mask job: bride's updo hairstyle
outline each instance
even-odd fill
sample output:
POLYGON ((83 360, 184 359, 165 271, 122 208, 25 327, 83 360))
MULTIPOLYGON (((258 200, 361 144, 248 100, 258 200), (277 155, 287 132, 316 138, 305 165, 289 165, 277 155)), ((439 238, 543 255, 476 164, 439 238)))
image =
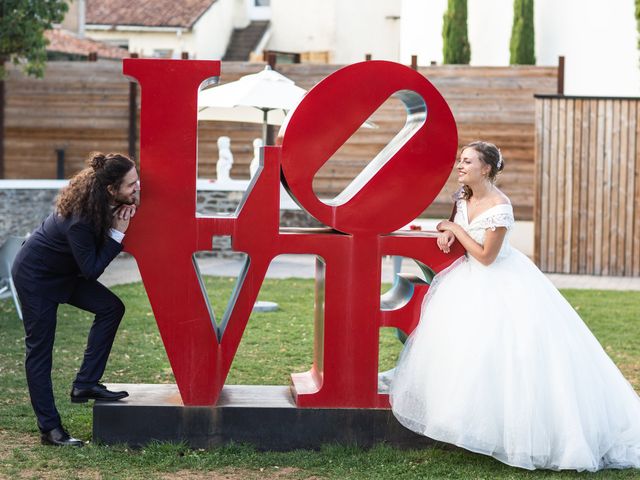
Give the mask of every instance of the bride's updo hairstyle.
MULTIPOLYGON (((504 169, 504 161, 500 151, 494 144, 482 141, 475 141, 466 145, 461 149, 463 151, 468 148, 472 148, 477 152, 480 159, 485 164, 490 166, 490 170, 487 177, 490 182, 495 183, 497 175, 504 169)), ((461 193, 461 197, 467 200, 472 197, 473 193, 471 189, 466 185, 463 185, 461 193)))

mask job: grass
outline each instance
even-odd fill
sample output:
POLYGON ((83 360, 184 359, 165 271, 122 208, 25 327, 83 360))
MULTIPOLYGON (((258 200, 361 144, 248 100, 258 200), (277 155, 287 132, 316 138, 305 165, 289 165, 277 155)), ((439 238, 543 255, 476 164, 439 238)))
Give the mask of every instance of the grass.
MULTIPOLYGON (((327 444, 321 451, 258 452, 248 446, 233 445, 207 450, 193 450, 179 444, 156 443, 136 451, 122 446, 103 446, 91 444, 82 449, 56 449, 39 445, 37 431, 26 388, 23 367, 23 331, 9 300, 0 302, 0 478, 102 478, 106 479, 201 478, 285 478, 504 479, 640 478, 636 470, 608 471, 591 474, 573 472, 525 471, 506 466, 488 457, 442 446, 416 450, 399 450, 383 444, 368 450, 327 444)), ((313 328, 313 279, 266 280, 259 298, 277 302, 281 309, 274 313, 257 313, 252 316, 227 381, 232 384, 288 384, 290 373, 308 370, 312 360, 313 328)), ((172 374, 144 290, 139 283, 113 288, 127 306, 127 313, 118 333, 105 376, 107 382, 173 383, 172 374)), ((640 386, 640 292, 614 292, 568 290, 563 292, 637 390, 640 386)), ((72 405, 68 400, 68 391, 81 359, 91 318, 87 313, 61 305, 54 356, 53 378, 57 404, 66 426, 74 436, 91 439, 91 405, 72 405)), ((230 278, 206 277, 207 289, 216 312, 221 312, 235 283, 230 278)), ((380 370, 393 366, 400 348, 392 330, 382 329, 380 370)))

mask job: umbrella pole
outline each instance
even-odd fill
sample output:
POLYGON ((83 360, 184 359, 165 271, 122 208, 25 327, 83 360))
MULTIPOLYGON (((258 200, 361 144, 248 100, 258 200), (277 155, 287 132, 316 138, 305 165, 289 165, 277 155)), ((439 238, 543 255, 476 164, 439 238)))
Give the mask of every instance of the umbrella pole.
POLYGON ((262 135, 263 145, 267 146, 267 139, 268 115, 268 110, 266 109, 262 109, 263 111, 263 120, 262 135))

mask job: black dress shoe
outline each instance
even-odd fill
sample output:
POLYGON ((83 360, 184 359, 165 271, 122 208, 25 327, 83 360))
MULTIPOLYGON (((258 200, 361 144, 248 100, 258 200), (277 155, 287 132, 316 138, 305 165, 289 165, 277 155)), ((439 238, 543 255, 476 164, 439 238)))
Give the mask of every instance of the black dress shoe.
POLYGON ((63 446, 82 447, 83 443, 81 440, 71 437, 65 429, 61 426, 49 431, 41 434, 41 443, 44 445, 63 446))
POLYGON ((104 401, 116 401, 128 397, 128 392, 124 391, 110 391, 103 384, 98 384, 92 387, 84 389, 73 387, 71 391, 70 398, 73 403, 85 403, 89 400, 104 401))

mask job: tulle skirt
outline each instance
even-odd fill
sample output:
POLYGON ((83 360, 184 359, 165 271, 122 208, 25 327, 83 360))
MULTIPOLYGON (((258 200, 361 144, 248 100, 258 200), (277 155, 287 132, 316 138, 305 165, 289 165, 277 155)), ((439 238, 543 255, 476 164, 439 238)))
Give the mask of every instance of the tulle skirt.
POLYGON ((507 464, 528 469, 569 469, 593 471, 604 468, 640 467, 640 399, 581 319, 560 293, 526 256, 512 248, 509 253, 488 267, 471 258, 464 258, 437 276, 424 301, 420 323, 408 340, 398 362, 390 390, 393 413, 403 425, 422 435, 494 457, 507 464))

